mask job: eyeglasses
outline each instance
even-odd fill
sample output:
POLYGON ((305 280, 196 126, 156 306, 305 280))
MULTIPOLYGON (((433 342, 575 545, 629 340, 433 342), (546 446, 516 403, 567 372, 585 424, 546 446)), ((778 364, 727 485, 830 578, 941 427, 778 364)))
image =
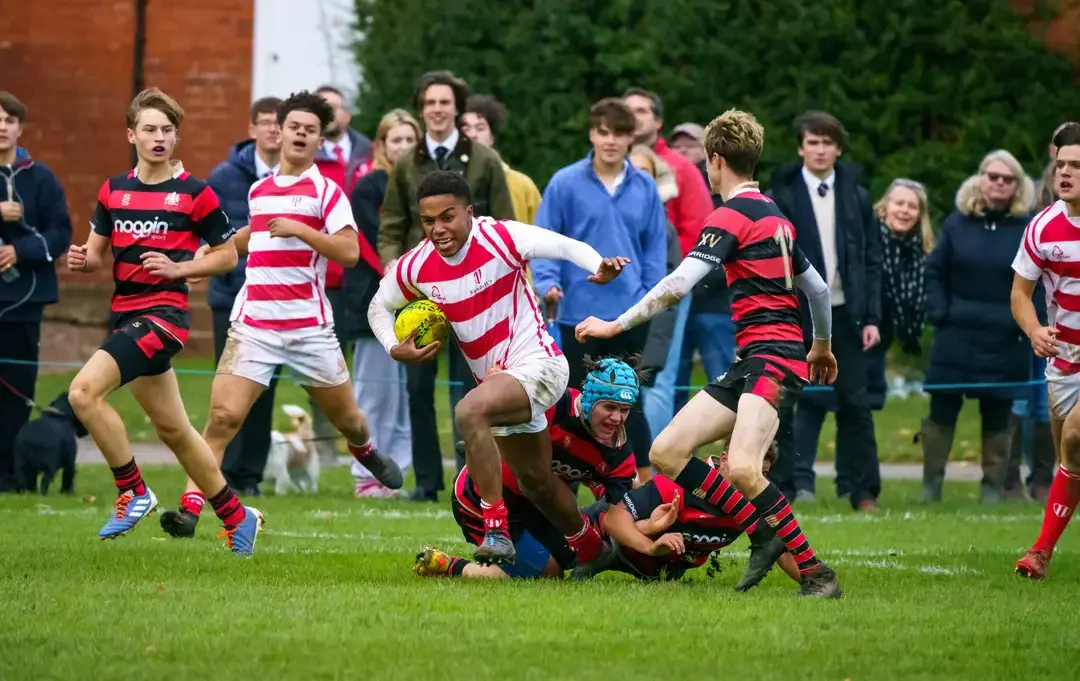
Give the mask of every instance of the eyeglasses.
POLYGON ((255 124, 256 127, 262 129, 271 129, 278 128, 280 123, 275 119, 264 119, 262 120, 258 120, 255 124))
POLYGON ((990 182, 995 183, 999 182, 1008 185, 1012 184, 1016 181, 1016 177, 1012 175, 990 172, 984 173, 990 182))

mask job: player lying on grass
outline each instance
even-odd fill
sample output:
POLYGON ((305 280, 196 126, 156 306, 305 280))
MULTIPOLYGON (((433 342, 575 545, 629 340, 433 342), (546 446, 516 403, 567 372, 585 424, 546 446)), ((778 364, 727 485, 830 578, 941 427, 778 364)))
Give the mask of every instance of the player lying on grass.
POLYGON ((157 497, 143 481, 120 417, 105 399, 125 384, 146 414, 161 441, 169 447, 202 494, 208 498, 224 526, 230 548, 238 554, 250 554, 263 518, 257 510, 244 507, 225 481, 212 452, 189 421, 170 359, 182 349, 189 332, 188 289, 184 279, 211 276, 232 270, 238 261, 232 229, 211 188, 171 161, 184 111, 174 100, 155 88, 137 94, 127 111, 127 135, 138 156, 136 168, 106 180, 100 189, 86 245, 70 247, 67 259, 71 272, 92 272, 102 267, 111 248, 115 292, 112 298, 111 334, 73 379, 69 393, 70 405, 95 441, 112 470, 119 492, 113 514, 98 535, 104 540, 126 534, 157 507, 157 497), (200 240, 209 244, 206 256, 195 260, 200 240))
POLYGON ((1044 579, 1055 547, 1080 501, 1080 410, 1076 409, 1080 390, 1080 268, 1080 124, 1071 123, 1062 127, 1052 140, 1056 149, 1054 182, 1058 201, 1038 214, 1029 224, 1013 264, 1015 272, 1011 300, 1013 315, 1039 357, 1049 358, 1045 371, 1053 436, 1060 466, 1052 483, 1040 533, 1034 545, 1014 566, 1017 574, 1034 579, 1044 579), (1031 296, 1040 278, 1047 294, 1048 326, 1040 325, 1031 296))
MULTIPOLYGON (((580 390, 568 389, 563 396, 546 414, 552 452, 551 469, 564 487, 576 482, 587 486, 598 501, 615 502, 631 489, 636 471, 633 452, 625 432, 625 422, 640 393, 640 378, 630 365, 618 359, 606 358, 595 363, 586 357, 587 373, 580 390)), ((562 533, 521 492, 520 486, 512 471, 503 465, 503 498, 508 510, 508 529, 517 553, 515 563, 500 566, 476 564, 429 547, 417 555, 416 572, 423 576, 454 576, 500 578, 562 577, 563 571, 574 566, 574 555, 562 533)), ((469 544, 479 545, 483 540, 485 529, 478 490, 466 465, 455 480, 452 509, 455 518, 469 544)), ((599 516, 586 510, 591 523, 595 524, 599 516)), ((498 366, 487 373, 487 379, 499 372, 498 366)))
MULTIPOLYGON (((248 256, 245 282, 234 304, 228 336, 211 390, 209 413, 203 434, 220 466, 225 450, 280 365, 285 365, 300 376, 301 384, 339 432, 345 436, 350 453, 388 487, 396 489, 403 485, 402 472, 392 460, 378 453, 370 441, 367 419, 357 405, 344 355, 333 330, 334 319, 325 293, 325 273, 329 259, 351 268, 359 257, 357 233, 348 199, 339 186, 321 175, 313 160, 327 126, 333 121, 334 111, 320 95, 300 91, 280 104, 277 113, 282 132, 282 153, 277 171, 252 185, 249 194, 251 224, 237 231, 237 249, 248 256)), ((190 479, 179 509, 162 513, 161 528, 174 537, 193 537, 204 499, 190 479)))
MULTIPOLYGON (((606 557, 574 571, 574 578, 588 578, 605 571, 619 571, 647 580, 678 580, 688 569, 703 566, 713 553, 733 543, 744 532, 753 533, 761 519, 753 520, 754 508, 726 479, 729 472, 726 453, 708 458, 707 463, 724 478, 722 495, 718 503, 723 513, 716 514, 713 506, 685 492, 679 485, 661 474, 625 494, 623 499, 601 514, 601 524, 614 550, 606 557)), ((800 582, 800 574, 792 554, 783 552, 778 562, 784 571, 796 581, 800 582)), ((770 448, 762 468, 766 472, 776 458, 776 445, 770 448)))
MULTIPOLYGON (((808 379, 833 383, 837 369, 831 350, 831 310, 828 287, 794 243, 794 227, 751 178, 764 144, 764 130, 751 114, 731 109, 708 124, 704 140, 710 184, 726 203, 708 217, 697 244, 680 265, 615 322, 589 318, 577 325, 576 338, 609 338, 643 323, 662 310, 674 305, 715 267, 725 267, 736 329, 737 359, 728 372, 694 396, 655 439, 649 459, 657 470, 721 514, 719 503, 727 483, 720 473, 692 454, 701 446, 727 438, 731 482, 752 504, 751 522, 762 516, 800 566, 802 595, 840 597, 841 589, 835 572, 820 562, 781 491, 762 475, 763 458, 778 429, 777 405, 784 393, 798 393, 808 379), (809 298, 815 340, 808 355, 804 344, 796 285, 809 298)), ((770 565, 778 555, 759 564, 770 565)))
POLYGON ((578 509, 573 493, 551 472, 551 443, 545 414, 566 392, 569 371, 567 361, 549 333, 527 279, 527 263, 537 257, 570 261, 590 273, 589 282, 602 285, 613 280, 630 260, 620 257, 605 259, 590 246, 532 225, 474 216, 468 183, 457 173, 437 171, 426 176, 418 186, 418 210, 427 239, 400 258, 383 279, 369 308, 368 319, 373 332, 394 359, 406 363, 430 362, 440 350, 439 342, 418 348, 413 337, 399 343, 394 333, 394 313, 411 301, 426 297, 442 308, 478 384, 457 405, 454 419, 465 442, 467 466, 478 490, 484 535, 473 556, 481 563, 513 564, 516 552, 508 530, 508 509, 502 495, 501 458, 512 470, 524 493, 565 537, 580 563, 595 559, 604 550, 600 532, 578 509), (496 363, 503 369, 490 377, 484 377, 496 363))

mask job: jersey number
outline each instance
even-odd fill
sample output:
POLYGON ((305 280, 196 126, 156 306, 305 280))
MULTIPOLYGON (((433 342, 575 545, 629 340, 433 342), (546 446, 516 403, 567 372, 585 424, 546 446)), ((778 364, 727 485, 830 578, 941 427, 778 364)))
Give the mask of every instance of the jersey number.
POLYGON ((792 262, 791 253, 793 249, 793 240, 790 225, 784 224, 779 225, 773 238, 780 247, 784 270, 785 278, 785 285, 788 290, 793 290, 794 286, 792 271, 792 262))

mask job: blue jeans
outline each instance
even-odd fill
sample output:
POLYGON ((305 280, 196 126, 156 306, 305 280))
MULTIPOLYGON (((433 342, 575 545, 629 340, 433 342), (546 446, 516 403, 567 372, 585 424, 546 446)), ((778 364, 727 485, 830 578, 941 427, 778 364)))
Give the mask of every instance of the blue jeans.
POLYGON ((708 380, 713 380, 727 371, 734 360, 735 350, 735 325, 729 313, 693 313, 688 316, 684 336, 677 380, 678 384, 675 400, 675 412, 679 411, 689 399, 689 392, 686 387, 690 384, 695 348, 700 354, 708 380))
POLYGON ((652 387, 644 387, 643 392, 644 414, 654 438, 668 425, 674 415, 675 395, 680 360, 683 350, 683 339, 689 316, 691 298, 688 294, 679 304, 676 311, 676 319, 671 342, 664 368, 658 373, 652 387))

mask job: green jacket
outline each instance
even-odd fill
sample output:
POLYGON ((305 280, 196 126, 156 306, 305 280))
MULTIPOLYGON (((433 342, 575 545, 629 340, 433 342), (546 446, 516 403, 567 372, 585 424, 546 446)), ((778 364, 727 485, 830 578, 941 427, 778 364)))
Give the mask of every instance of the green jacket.
MULTIPOLYGON (((403 153, 392 170, 382 206, 378 238, 379 257, 386 263, 399 258, 426 238, 419 218, 417 192, 421 177, 438 169, 436 162, 429 154, 424 137, 414 148, 403 153)), ((471 189, 474 212, 477 216, 489 216, 498 219, 514 219, 515 215, 501 160, 493 150, 483 145, 471 142, 462 134, 452 154, 447 159, 445 169, 464 174, 471 189)))

